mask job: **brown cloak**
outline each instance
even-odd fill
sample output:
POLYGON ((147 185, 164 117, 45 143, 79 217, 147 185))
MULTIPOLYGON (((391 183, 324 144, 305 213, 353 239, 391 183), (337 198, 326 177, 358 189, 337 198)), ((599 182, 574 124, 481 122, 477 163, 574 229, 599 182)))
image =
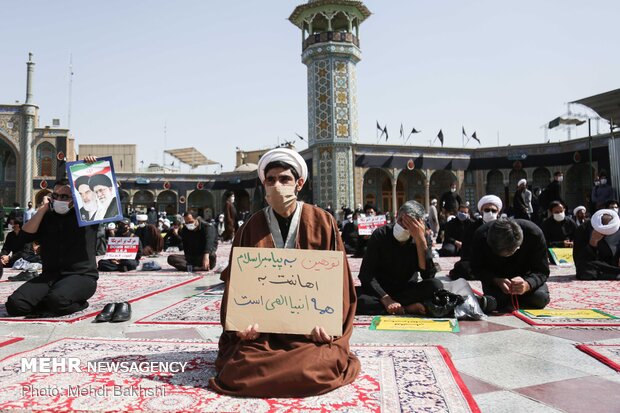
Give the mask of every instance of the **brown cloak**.
MULTIPOLYGON (((354 381, 360 370, 360 361, 350 352, 349 344, 356 306, 356 296, 347 260, 344 260, 343 285, 343 335, 333 340, 332 344, 315 344, 309 336, 290 334, 261 333, 257 340, 241 341, 234 332, 223 331, 219 341, 219 351, 215 365, 218 375, 210 380, 210 387, 220 393, 237 396, 266 397, 306 397, 325 393, 354 381)), ((303 204, 296 241, 296 248, 300 249, 345 251, 333 217, 321 209, 307 204, 303 204)), ((240 228, 233 242, 233 246, 275 248, 264 211, 262 210, 252 216, 245 225, 240 228)), ((229 265, 220 277, 226 282, 221 311, 221 322, 224 327, 228 295, 229 265)))

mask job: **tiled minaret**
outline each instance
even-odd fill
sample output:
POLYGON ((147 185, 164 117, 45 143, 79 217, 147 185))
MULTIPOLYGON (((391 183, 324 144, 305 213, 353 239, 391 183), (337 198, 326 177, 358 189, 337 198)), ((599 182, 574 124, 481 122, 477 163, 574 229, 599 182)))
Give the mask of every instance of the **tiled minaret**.
POLYGON ((330 205, 335 212, 344 206, 354 207, 353 157, 352 145, 358 138, 357 94, 356 79, 356 64, 361 60, 361 52, 359 46, 359 25, 372 14, 361 1, 333 0, 311 0, 307 3, 296 7, 289 19, 294 24, 302 30, 302 61, 308 68, 308 143, 312 150, 313 190, 314 203, 324 207, 330 205))
POLYGON ((38 108, 33 102, 33 89, 32 87, 34 68, 35 63, 31 60, 33 56, 30 52, 27 64, 27 81, 26 100, 22 107, 22 112, 25 125, 23 129, 20 145, 21 159, 21 168, 20 181, 21 185, 20 198, 21 206, 26 208, 28 201, 32 201, 32 180, 33 176, 32 171, 33 135, 34 134, 36 113, 38 108))

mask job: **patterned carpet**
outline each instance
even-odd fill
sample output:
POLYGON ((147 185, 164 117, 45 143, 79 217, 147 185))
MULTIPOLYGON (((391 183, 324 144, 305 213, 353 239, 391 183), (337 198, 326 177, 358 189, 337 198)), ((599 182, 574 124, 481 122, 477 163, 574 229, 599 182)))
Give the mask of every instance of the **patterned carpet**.
POLYGON ((184 411, 227 412, 235 411, 252 412, 409 412, 413 411, 444 412, 479 412, 478 407, 456 371, 446 351, 439 346, 379 346, 369 345, 351 346, 362 362, 362 372, 355 382, 324 395, 305 398, 275 399, 236 398, 215 394, 207 388, 208 379, 215 374, 213 366, 217 351, 215 343, 195 342, 65 338, 32 350, 10 356, 0 361, 0 409, 19 409, 55 411, 63 410, 132 411, 184 411), (187 363, 183 372, 116 372, 102 371, 100 363, 94 370, 92 362, 164 362, 187 363), (41 356, 79 359, 81 371, 68 373, 34 373, 21 370, 21 359, 31 360, 41 356))
POLYGON ((575 347, 597 359, 620 373, 620 344, 582 344, 575 347))
POLYGON ((89 301, 89 307, 81 311, 66 316, 43 318, 35 318, 27 319, 23 317, 10 317, 6 311, 4 304, 12 292, 24 282, 6 282, 0 283, 0 321, 11 322, 65 322, 72 323, 98 314, 106 303, 127 301, 133 302, 176 287, 201 279, 201 277, 183 275, 171 277, 150 277, 138 275, 131 277, 123 276, 107 275, 99 278, 97 289, 94 295, 89 301))

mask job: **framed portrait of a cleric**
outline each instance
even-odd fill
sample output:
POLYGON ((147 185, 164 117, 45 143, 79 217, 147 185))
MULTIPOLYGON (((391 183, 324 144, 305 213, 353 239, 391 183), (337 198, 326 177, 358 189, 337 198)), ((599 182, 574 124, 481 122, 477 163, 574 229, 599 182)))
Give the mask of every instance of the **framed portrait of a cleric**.
POLYGON ((123 218, 120 203, 120 199, 113 164, 112 157, 100 157, 93 163, 87 163, 83 161, 67 162, 67 172, 72 191, 74 206, 78 220, 79 226, 84 226, 102 223, 119 221, 123 218))

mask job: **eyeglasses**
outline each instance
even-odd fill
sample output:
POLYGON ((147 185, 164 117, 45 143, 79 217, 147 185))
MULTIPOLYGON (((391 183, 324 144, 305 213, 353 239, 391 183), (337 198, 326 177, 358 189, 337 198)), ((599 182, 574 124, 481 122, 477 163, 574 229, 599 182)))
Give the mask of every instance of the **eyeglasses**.
POLYGON ((498 213, 498 210, 497 209, 489 208, 485 208, 484 207, 483 212, 487 213, 491 212, 492 213, 498 213))
POLYGON ((72 198, 71 195, 61 194, 56 193, 52 193, 51 197, 55 200, 60 200, 64 201, 73 199, 72 198))

